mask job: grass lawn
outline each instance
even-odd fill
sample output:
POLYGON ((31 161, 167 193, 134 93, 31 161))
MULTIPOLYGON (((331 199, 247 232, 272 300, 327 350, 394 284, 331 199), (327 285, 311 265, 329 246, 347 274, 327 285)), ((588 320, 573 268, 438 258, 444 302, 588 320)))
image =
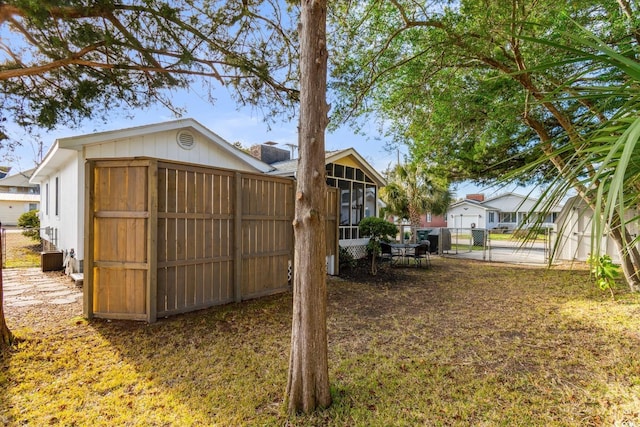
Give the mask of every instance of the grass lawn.
POLYGON ((21 232, 10 231, 5 233, 5 240, 4 245, 6 249, 5 267, 9 268, 20 267, 30 267, 39 266, 41 261, 40 260, 41 244, 28 237, 24 236, 21 232))
POLYGON ((434 257, 432 270, 385 267, 375 280, 331 278, 328 284, 328 335, 333 406, 312 415, 288 418, 283 410, 290 340, 291 294, 285 294, 164 319, 154 324, 97 320, 91 321, 52 312, 45 318, 7 314, 9 325, 22 341, 0 361, 0 425, 183 426, 237 425, 309 426, 411 426, 415 425, 458 426, 628 426, 640 424, 640 297, 618 289, 615 302, 589 282, 587 271, 510 266, 434 257))

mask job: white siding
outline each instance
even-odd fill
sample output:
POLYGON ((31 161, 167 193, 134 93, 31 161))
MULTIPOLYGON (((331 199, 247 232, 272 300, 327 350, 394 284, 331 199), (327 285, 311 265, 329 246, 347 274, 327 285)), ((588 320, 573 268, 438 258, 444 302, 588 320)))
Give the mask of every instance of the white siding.
MULTIPOLYGON (((555 255, 555 259, 560 260, 565 260, 586 261, 591 253, 592 221, 593 212, 584 203, 574 198, 565 204, 556 221, 557 227, 557 233, 552 233, 553 239, 552 244, 557 245, 557 251, 555 255)), ((615 263, 619 263, 621 259, 617 243, 608 235, 604 235, 600 240, 600 253, 609 255, 615 263)), ((629 221, 637 213, 630 211, 625 215, 629 221)), ((634 234, 638 233, 637 227, 630 226, 629 231, 634 234)))
POLYGON ((83 218, 78 216, 78 195, 81 193, 79 188, 78 165, 80 163, 78 157, 75 160, 67 163, 60 169, 50 174, 46 179, 41 182, 43 208, 40 212, 41 224, 41 228, 50 227, 58 230, 57 235, 58 236, 57 247, 62 250, 66 250, 75 249, 77 253, 83 253, 78 251, 83 246, 78 244, 82 240, 79 236, 78 226, 83 218), (47 215, 46 203, 47 199, 46 189, 47 183, 49 187, 49 206, 47 215), (56 178, 58 178, 59 190, 59 198, 57 203, 56 201, 56 178), (56 216, 56 202, 58 205, 58 213, 56 216))
POLYGON ((194 136, 195 143, 192 149, 187 150, 180 147, 177 143, 177 137, 178 131, 166 131, 142 136, 94 144, 85 147, 85 155, 87 159, 122 157, 149 157, 212 166, 244 171, 255 171, 255 169, 249 166, 225 150, 210 142, 202 135, 194 131, 190 131, 194 136))
POLYGON ((29 211, 29 207, 30 203, 37 203, 37 201, 33 202, 23 201, 18 201, 0 200, 0 223, 4 226, 13 226, 17 225, 19 217, 24 213, 29 211))

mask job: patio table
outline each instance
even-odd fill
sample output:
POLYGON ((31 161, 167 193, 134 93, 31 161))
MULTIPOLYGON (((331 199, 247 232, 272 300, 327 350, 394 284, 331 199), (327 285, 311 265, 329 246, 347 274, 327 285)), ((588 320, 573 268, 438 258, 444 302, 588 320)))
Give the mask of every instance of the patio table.
POLYGON ((420 243, 390 243, 391 248, 396 252, 396 256, 400 258, 403 265, 409 265, 409 259, 413 257, 415 248, 423 244, 429 245, 431 244, 427 241, 420 243))

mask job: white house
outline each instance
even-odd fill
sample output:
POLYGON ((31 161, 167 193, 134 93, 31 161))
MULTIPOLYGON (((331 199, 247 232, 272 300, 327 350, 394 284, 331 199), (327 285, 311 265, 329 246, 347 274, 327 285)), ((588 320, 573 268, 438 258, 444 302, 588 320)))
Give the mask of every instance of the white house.
MULTIPOLYGON (((567 201, 558 216, 556 222, 557 233, 553 233, 554 238, 551 243, 555 249, 554 260, 586 261, 591 254, 592 226, 593 211, 579 196, 574 196, 567 201)), ((618 246, 611 236, 604 234, 599 238, 601 254, 608 254, 616 264, 621 260, 618 246)), ((629 230, 634 236, 638 235, 640 228, 636 220, 635 223, 628 225, 629 230)), ((629 210, 626 214, 627 220, 637 216, 637 212, 629 210)))
POLYGON ((31 177, 30 182, 41 186, 41 206, 40 215, 43 238, 65 253, 73 250, 80 261, 84 258, 84 220, 85 160, 92 159, 146 157, 212 166, 250 172, 268 172, 273 168, 230 144, 222 138, 193 119, 182 119, 173 121, 58 139, 54 143, 31 177))
MULTIPOLYGON (((528 223, 533 223, 537 221, 543 206, 539 205, 538 199, 510 192, 485 200, 483 195, 476 195, 472 198, 466 198, 450 205, 447 213, 448 227, 453 228, 481 228, 490 229, 499 228, 512 230, 528 223)), ((552 226, 562 206, 555 205, 545 217, 541 218, 543 226, 552 226)))
POLYGON ((39 209, 40 198, 38 185, 29 182, 29 178, 34 170, 32 169, 25 171, 10 175, 0 179, 0 221, 3 226, 8 225, 17 225, 19 217, 26 212, 39 209))

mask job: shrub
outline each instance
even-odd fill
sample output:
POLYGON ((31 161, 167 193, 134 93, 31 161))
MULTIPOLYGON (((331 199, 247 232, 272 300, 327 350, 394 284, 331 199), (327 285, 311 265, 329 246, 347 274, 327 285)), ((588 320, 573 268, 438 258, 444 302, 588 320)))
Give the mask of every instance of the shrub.
POLYGON ((349 250, 341 246, 339 246, 339 264, 341 268, 344 267, 354 267, 356 263, 354 256, 353 256, 349 250))
POLYGON ((370 239, 367 245, 367 250, 371 255, 372 264, 371 267, 371 274, 375 276, 377 272, 376 263, 376 258, 381 252, 380 241, 389 241, 397 232, 397 227, 393 224, 381 218, 373 217, 369 217, 362 220, 359 224, 359 231, 362 236, 368 236, 370 239))
POLYGON ((40 221, 38 213, 38 210, 31 210, 33 211, 26 212, 21 215, 18 220, 18 226, 24 229, 22 234, 33 239, 33 240, 40 241, 40 221))

